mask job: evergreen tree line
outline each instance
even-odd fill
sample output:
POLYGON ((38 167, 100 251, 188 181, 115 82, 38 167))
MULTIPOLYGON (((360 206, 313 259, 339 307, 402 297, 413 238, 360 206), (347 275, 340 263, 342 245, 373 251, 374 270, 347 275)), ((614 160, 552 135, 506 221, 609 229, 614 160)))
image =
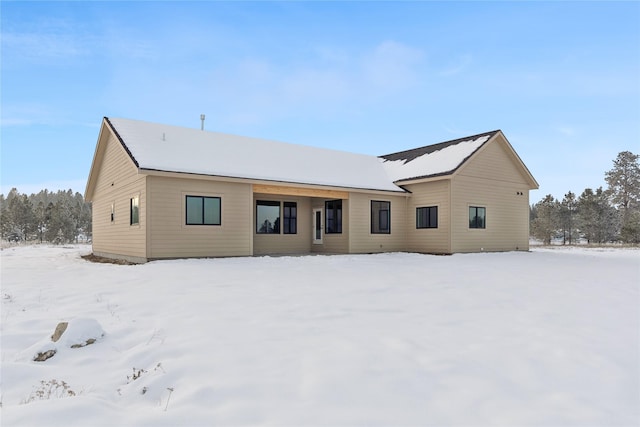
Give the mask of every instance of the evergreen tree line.
POLYGON ((78 192, 74 194, 71 190, 52 192, 45 189, 36 194, 27 195, 19 193, 14 187, 5 198, 4 194, 0 194, 0 231, 2 240, 6 240, 14 242, 24 241, 47 242, 59 244, 83 241, 91 238, 92 217, 91 212, 91 204, 84 201, 83 195, 78 192))
POLYGON ((636 244, 640 242, 640 156, 623 150, 614 161, 612 169, 605 173, 606 189, 600 187, 595 190, 587 187, 579 197, 569 190, 561 201, 549 194, 530 208, 531 235, 549 245, 553 239, 561 239, 563 244, 574 244, 585 238, 590 243, 622 242, 636 244))

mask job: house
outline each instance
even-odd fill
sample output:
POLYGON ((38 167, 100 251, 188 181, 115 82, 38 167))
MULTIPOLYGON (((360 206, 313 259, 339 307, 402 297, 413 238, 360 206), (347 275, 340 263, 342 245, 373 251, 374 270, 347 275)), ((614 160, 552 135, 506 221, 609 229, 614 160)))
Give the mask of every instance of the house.
POLYGON ((464 252, 529 250, 529 190, 538 188, 538 184, 500 130, 377 157, 141 121, 105 117, 102 123, 84 197, 93 204, 93 250, 96 255, 142 262, 154 259, 320 253, 369 253, 395 251, 446 254, 464 252))

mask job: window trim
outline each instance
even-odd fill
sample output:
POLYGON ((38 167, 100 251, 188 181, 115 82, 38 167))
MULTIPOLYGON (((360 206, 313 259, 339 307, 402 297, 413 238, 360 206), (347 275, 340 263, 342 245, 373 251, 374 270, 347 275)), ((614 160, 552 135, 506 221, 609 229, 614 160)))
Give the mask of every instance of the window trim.
POLYGON ((185 217, 184 225, 189 227, 194 226, 222 226, 222 201, 220 196, 208 196, 192 194, 184 194, 184 207, 185 217), (189 223, 188 208, 188 198, 198 198, 202 200, 202 223, 189 223), (204 199, 218 199, 218 223, 205 223, 205 206, 204 199))
POLYGON ((438 229, 438 206, 436 205, 434 206, 426 206, 416 207, 416 229, 438 229), (422 209, 426 209, 427 214, 426 225, 421 227, 419 221, 420 219, 420 210, 424 210, 422 209), (435 225, 433 226, 431 225, 432 221, 432 212, 435 211, 435 225))
POLYGON ((370 234, 391 234, 391 201, 375 200, 370 200, 370 215, 371 219, 370 228, 370 234), (388 209, 378 209, 378 215, 374 215, 374 203, 383 203, 387 205, 388 209), (379 213, 386 212, 386 225, 384 228, 382 225, 383 216, 379 213), (376 220, 378 221, 378 227, 377 227, 379 231, 375 231, 374 225, 376 220))
POLYGON ((342 234, 343 206, 342 199, 336 199, 332 200, 326 200, 325 202, 324 223, 325 221, 324 234, 342 234), (328 213, 330 209, 329 210, 328 204, 339 203, 339 209, 336 205, 331 208, 332 214, 332 218, 334 222, 337 227, 333 227, 329 227, 329 217, 328 213), (339 213, 339 221, 335 221, 338 217, 337 213, 339 213), (334 231, 334 228, 338 229, 334 231))
POLYGON ((470 230, 481 230, 486 229, 487 221, 487 212, 486 206, 469 205, 468 208, 469 216, 468 221, 470 230), (479 208, 484 211, 483 220, 481 226, 478 226, 478 222, 477 219, 479 218, 478 213, 479 208), (475 214, 474 218, 476 220, 472 223, 471 214, 471 210, 475 208, 475 214))
POLYGON ((285 201, 284 200, 282 208, 282 234, 294 235, 297 234, 297 202, 285 201), (289 212, 289 216, 287 219, 287 208, 292 209, 291 208, 295 209, 294 214, 295 215, 291 215, 291 210, 289 212))
POLYGON ((139 194, 131 197, 130 198, 130 226, 139 226, 140 224, 140 198, 139 194), (135 204, 136 221, 134 223, 134 200, 136 201, 135 204))

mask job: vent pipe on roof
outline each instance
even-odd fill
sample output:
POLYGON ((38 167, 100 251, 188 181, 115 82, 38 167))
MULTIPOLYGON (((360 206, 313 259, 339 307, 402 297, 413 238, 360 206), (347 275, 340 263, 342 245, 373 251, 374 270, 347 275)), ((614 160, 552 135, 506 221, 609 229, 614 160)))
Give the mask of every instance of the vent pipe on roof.
POLYGON ((205 115, 203 114, 200 115, 201 125, 201 130, 204 130, 204 125, 205 115))

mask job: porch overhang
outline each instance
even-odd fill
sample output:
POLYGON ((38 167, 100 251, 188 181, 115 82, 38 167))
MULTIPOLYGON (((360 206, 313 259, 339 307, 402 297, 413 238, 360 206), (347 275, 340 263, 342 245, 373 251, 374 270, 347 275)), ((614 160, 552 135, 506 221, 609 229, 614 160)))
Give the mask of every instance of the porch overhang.
POLYGON ((349 192, 345 191, 329 189, 310 188, 274 185, 258 184, 253 184, 253 193, 279 195, 325 198, 334 199, 349 199, 349 192))

